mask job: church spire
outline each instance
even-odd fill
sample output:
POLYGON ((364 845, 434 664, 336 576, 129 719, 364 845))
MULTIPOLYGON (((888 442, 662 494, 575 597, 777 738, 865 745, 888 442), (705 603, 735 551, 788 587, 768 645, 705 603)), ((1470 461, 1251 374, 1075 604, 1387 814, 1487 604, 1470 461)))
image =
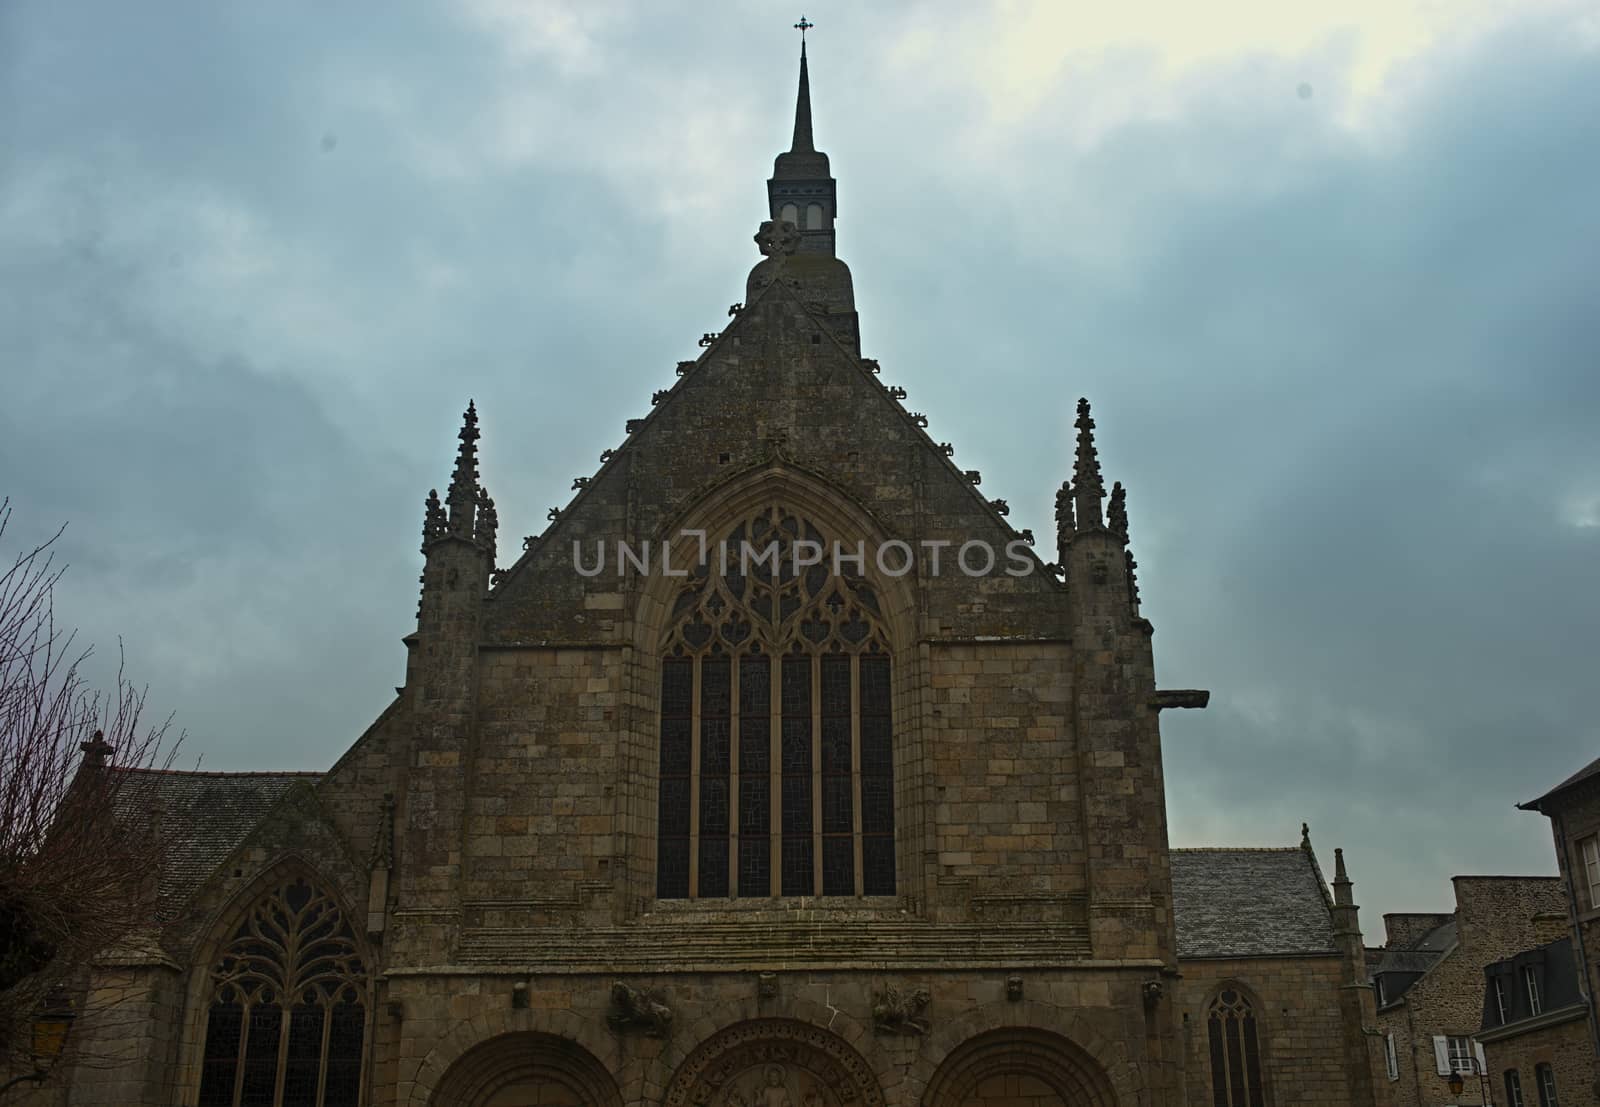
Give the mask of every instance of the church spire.
MULTIPOLYGON (((812 122, 808 68, 805 44, 803 39, 801 53, 799 81, 791 153, 815 153, 812 122)), ((801 23, 796 26, 806 25, 803 18, 801 23)))
MULTIPOLYGON (((808 59, 803 37, 791 148, 775 157, 773 176, 767 182, 770 220, 791 222, 801 234, 796 253, 835 256, 834 220, 837 214, 837 191, 826 154, 815 148, 808 59)), ((814 25, 803 18, 794 27, 804 33, 814 25)))

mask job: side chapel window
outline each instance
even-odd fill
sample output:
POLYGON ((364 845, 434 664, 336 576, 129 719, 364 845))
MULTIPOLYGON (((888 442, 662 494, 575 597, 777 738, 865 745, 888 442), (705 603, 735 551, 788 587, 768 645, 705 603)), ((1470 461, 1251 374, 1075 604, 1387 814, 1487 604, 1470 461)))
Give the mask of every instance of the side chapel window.
POLYGON ((199 1107, 356 1107, 359 1099, 366 1010, 366 972, 351 928, 333 898, 297 877, 258 900, 223 948, 211 974, 210 1008, 203 1055, 199 1107))
POLYGON ((723 547, 713 544, 676 596, 663 646, 657 842, 657 896, 662 899, 789 896, 886 896, 895 894, 895 868, 890 660, 877 597, 853 562, 841 557, 835 574, 834 547, 804 518, 780 506, 757 509, 732 531, 723 547), (795 570, 797 541, 823 551, 823 563, 795 570))
POLYGON ((1249 999, 1237 989, 1223 989, 1212 1003, 1208 1018, 1209 1055, 1214 1107, 1264 1107, 1265 1101, 1262 1080, 1257 1021, 1249 999))

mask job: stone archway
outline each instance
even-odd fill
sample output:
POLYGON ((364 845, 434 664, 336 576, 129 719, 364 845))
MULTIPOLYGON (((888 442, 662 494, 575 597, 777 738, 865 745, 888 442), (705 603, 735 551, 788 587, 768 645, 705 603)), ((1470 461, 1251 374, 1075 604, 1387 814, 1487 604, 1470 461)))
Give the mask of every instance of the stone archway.
POLYGON ((524 1031, 503 1034, 469 1049, 450 1066, 429 1102, 429 1107, 622 1107, 622 1098, 613 1078, 593 1055, 576 1043, 552 1034, 524 1031))
POLYGON ((1057 1034, 1030 1028, 995 1029, 973 1037, 954 1049, 934 1073, 922 1100, 923 1107, 1117 1107, 1117 1097, 1106 1074, 1089 1054, 1057 1034))
POLYGON ((712 1036, 691 1052, 672 1077, 663 1101, 666 1107, 885 1107, 884 1095, 869 1065, 846 1041, 822 1028, 789 1019, 757 1019, 733 1025, 712 1036))

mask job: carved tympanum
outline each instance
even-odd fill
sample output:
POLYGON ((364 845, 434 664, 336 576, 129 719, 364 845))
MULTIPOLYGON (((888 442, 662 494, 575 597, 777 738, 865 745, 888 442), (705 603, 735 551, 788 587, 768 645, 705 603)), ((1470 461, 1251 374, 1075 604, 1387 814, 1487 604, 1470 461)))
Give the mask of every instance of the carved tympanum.
POLYGON ((684 1061, 669 1084, 663 1102, 669 1107, 884 1107, 884 1096, 866 1062, 845 1042, 825 1029, 785 1019, 763 1019, 734 1025, 709 1038, 684 1061))

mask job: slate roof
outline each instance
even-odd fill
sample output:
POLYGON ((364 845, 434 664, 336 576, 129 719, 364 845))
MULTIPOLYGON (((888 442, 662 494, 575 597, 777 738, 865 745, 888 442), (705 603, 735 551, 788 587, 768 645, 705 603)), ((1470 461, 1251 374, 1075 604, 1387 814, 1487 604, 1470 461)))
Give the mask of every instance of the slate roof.
POLYGON ((314 784, 322 777, 320 773, 195 772, 164 770, 127 770, 128 780, 116 790, 113 808, 117 819, 129 826, 146 825, 152 804, 161 802, 163 833, 170 841, 159 887, 161 902, 176 907, 203 883, 293 785, 302 782, 314 784))
POLYGON ((1310 853, 1301 847, 1259 849, 1172 849, 1171 862, 1179 957, 1190 959, 1250 957, 1337 953, 1326 892, 1310 853))
POLYGON ((1542 804, 1567 789, 1600 775, 1600 759, 1596 759, 1536 799, 1517 805, 1520 809, 1542 811, 1542 804))
POLYGON ((1409 946, 1398 948, 1379 947, 1377 959, 1369 962, 1369 969, 1372 974, 1383 972, 1425 972, 1457 943, 1457 923, 1453 920, 1434 929, 1409 946))

